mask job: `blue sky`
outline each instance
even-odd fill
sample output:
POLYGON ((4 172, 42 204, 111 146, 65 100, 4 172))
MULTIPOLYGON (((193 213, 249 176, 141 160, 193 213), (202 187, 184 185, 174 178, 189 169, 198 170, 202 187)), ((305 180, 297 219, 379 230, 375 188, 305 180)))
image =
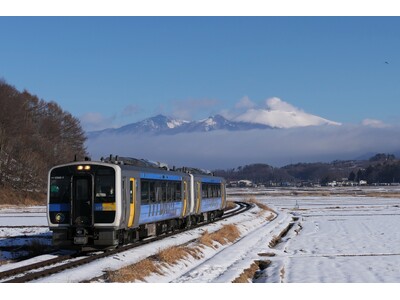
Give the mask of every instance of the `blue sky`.
POLYGON ((87 130, 119 126, 153 116, 159 113, 189 119, 199 119, 231 109, 245 97, 262 107, 268 98, 277 97, 304 111, 336 122, 358 124, 367 119, 379 120, 387 124, 398 124, 400 119, 400 17, 0 17, 0 77, 20 90, 25 89, 47 101, 55 101, 81 120, 87 130))

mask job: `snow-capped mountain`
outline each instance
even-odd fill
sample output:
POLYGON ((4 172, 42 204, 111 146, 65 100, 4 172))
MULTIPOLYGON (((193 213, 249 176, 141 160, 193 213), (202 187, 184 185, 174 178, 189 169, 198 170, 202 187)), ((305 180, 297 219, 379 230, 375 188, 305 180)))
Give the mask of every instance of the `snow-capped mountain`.
POLYGON ((179 120, 170 118, 161 114, 154 117, 146 119, 142 121, 135 123, 129 124, 115 130, 118 134, 131 133, 146 133, 150 132, 155 133, 167 131, 175 129, 185 125, 185 124, 190 123, 189 121, 179 120))
POLYGON ((318 116, 307 113, 278 98, 271 98, 266 101, 267 108, 250 108, 245 112, 230 120, 220 115, 209 116, 209 118, 197 121, 188 121, 171 118, 160 114, 154 117, 149 118, 139 122, 133 123, 114 129, 107 129, 99 131, 93 131, 88 133, 88 138, 94 138, 100 135, 107 134, 121 135, 124 134, 153 134, 157 135, 164 134, 172 134, 198 132, 207 132, 216 130, 241 131, 255 129, 289 128, 326 125, 342 125, 339 123, 328 120, 318 116))
POLYGON ((187 126, 181 127, 182 131, 189 132, 204 132, 216 130, 220 130, 237 131, 242 130, 259 129, 270 128, 272 127, 262 124, 254 124, 247 122, 241 122, 231 121, 227 119, 220 115, 216 115, 214 116, 210 116, 209 118, 198 121, 194 121, 186 124, 187 126))
POLYGON ((197 121, 188 121, 175 119, 162 115, 157 115, 157 116, 149 118, 139 122, 129 124, 119 128, 113 128, 96 131, 88 132, 88 138, 94 138, 104 134, 112 134, 116 135, 129 134, 175 134, 189 132, 206 132, 216 130, 225 130, 232 131, 269 128, 272 127, 262 124, 254 124, 247 122, 240 122, 230 121, 220 115, 210 116, 209 118, 197 121))

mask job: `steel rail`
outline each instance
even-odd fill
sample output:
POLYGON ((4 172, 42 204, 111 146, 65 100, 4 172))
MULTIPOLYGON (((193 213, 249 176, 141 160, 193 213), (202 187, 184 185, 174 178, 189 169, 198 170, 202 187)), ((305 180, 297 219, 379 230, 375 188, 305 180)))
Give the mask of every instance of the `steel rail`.
MULTIPOLYGON (((156 237, 143 240, 130 244, 124 245, 112 250, 105 251, 102 253, 90 256, 47 269, 40 271, 27 274, 23 276, 14 278, 7 281, 2 281, 5 283, 22 283, 31 281, 37 279, 55 274, 63 271, 69 269, 89 263, 98 259, 113 255, 147 244, 181 233, 186 231, 204 226, 217 221, 235 216, 248 210, 254 206, 254 204, 243 202, 235 202, 238 206, 238 207, 211 221, 204 222, 191 227, 156 236, 156 237)), ((0 279, 6 278, 37 269, 41 268, 74 258, 80 257, 78 253, 77 254, 69 255, 62 256, 45 261, 9 270, 0 273, 0 279)))

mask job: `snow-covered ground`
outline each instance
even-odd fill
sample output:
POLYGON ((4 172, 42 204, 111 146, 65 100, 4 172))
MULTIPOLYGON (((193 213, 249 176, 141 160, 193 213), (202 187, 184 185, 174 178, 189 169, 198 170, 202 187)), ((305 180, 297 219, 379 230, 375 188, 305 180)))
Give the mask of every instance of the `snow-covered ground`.
MULTIPOLYGON (((332 196, 311 196, 298 193, 294 196, 264 190, 256 193, 250 188, 247 192, 230 190, 230 201, 247 199, 249 194, 259 202, 266 204, 276 212, 276 218, 268 221, 269 211, 263 211, 257 207, 241 215, 221 221, 207 227, 208 232, 217 230, 226 224, 235 223, 241 231, 241 237, 235 243, 213 248, 205 248, 200 259, 191 258, 171 266, 165 266, 162 270, 163 275, 155 274, 146 278, 145 282, 156 283, 170 282, 175 283, 230 283, 255 261, 268 259, 272 262, 264 271, 260 271, 254 282, 270 283, 274 282, 291 283, 395 283, 396 293, 400 282, 400 199, 395 196, 388 197, 370 196, 366 194, 353 196, 341 194, 332 196), (291 223, 291 229, 274 248, 269 247, 270 241, 291 223)), ((101 276, 106 270, 114 270, 136 262, 169 246, 192 242, 206 229, 197 229, 165 240, 147 245, 69 271, 36 281, 44 282, 73 283, 101 276)), ((40 227, 46 224, 45 207, 5 208, 0 210, 0 247, 17 241, 10 236, 21 235, 50 235, 46 227, 40 227), (11 227, 25 225, 30 227, 11 227)), ((0 263, 0 272, 22 263, 0 263)), ((11 256, 3 251, 0 255, 0 260, 6 260, 11 256)), ((385 284, 384 290, 394 288, 385 284)), ((364 284, 362 290, 366 290, 364 284)))

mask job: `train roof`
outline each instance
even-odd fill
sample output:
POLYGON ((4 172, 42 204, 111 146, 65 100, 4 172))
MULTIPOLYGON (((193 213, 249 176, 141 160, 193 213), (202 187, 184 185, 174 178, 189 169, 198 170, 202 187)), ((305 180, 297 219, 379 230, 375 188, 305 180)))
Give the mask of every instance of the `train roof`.
POLYGON ((105 158, 101 158, 102 162, 124 165, 153 169, 160 169, 168 171, 172 171, 191 174, 196 175, 203 175, 214 176, 214 174, 210 171, 202 169, 189 167, 185 167, 175 168, 175 166, 171 169, 168 164, 160 162, 152 161, 144 159, 140 159, 129 157, 114 156, 110 155, 110 157, 105 158))
POLYGON ((92 161, 88 159, 84 161, 76 161, 62 165, 56 166, 54 168, 71 165, 88 164, 108 165, 117 166, 121 167, 121 169, 142 170, 153 172, 172 172, 184 174, 190 174, 196 177, 209 178, 219 178, 210 171, 202 169, 189 167, 169 168, 168 164, 142 159, 133 158, 131 157, 115 156, 110 155, 110 156, 105 158, 103 157, 98 161, 92 161))

